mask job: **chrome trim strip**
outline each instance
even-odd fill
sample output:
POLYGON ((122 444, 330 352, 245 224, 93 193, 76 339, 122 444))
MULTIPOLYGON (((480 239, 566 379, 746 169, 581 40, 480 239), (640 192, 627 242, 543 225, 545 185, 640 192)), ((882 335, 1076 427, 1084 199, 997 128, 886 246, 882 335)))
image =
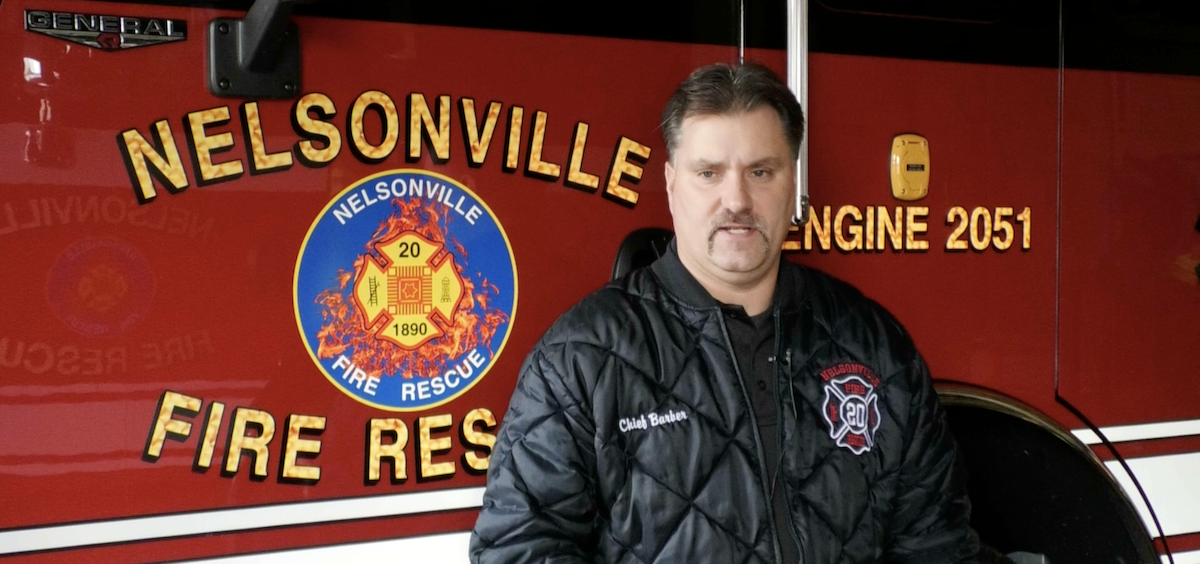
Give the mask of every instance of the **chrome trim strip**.
MULTIPOLYGON (((808 97, 808 0, 787 0, 787 47, 788 61, 787 65, 788 83, 805 113, 806 125, 810 123, 808 97)), ((807 130, 802 138, 796 166, 797 191, 796 196, 796 208, 793 223, 799 225, 808 220, 809 195, 808 182, 808 141, 810 136, 807 130)))

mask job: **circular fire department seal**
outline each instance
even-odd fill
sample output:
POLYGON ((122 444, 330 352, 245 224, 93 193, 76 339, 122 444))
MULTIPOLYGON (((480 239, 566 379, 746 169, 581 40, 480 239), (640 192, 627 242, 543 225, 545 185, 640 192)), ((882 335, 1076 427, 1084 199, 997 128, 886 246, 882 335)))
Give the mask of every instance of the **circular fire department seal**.
POLYGON ((380 173, 355 182, 334 198, 314 221, 301 247, 294 276, 294 305, 299 330, 312 359, 330 382, 354 399, 377 408, 394 411, 423 410, 451 401, 481 380, 501 353, 509 335, 517 303, 517 275, 511 246, 495 215, 477 195, 451 178, 422 170, 405 169, 380 173))
POLYGON ((90 337, 112 337, 126 333, 147 315, 155 290, 154 277, 145 260, 135 247, 118 239, 106 237, 96 238, 89 237, 77 241, 65 249, 59 256, 49 272, 46 288, 47 298, 55 315, 77 333, 90 337))

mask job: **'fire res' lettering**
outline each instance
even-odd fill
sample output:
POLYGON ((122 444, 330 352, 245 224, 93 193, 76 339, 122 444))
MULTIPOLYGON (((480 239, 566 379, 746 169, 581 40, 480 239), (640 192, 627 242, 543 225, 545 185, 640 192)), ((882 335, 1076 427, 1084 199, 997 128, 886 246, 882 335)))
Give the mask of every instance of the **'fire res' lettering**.
MULTIPOLYGON (((247 460, 251 479, 260 480, 268 478, 273 447, 279 459, 277 479, 280 483, 315 485, 322 479, 323 471, 317 460, 325 448, 321 436, 330 424, 326 417, 292 413, 285 418, 281 430, 282 440, 276 440, 277 424, 275 416, 266 411, 243 406, 231 406, 165 389, 154 411, 142 460, 153 465, 161 458, 168 439, 184 442, 197 434, 192 470, 202 474, 215 464, 227 479, 241 473, 247 460), (218 438, 225 436, 223 461, 218 448, 218 438), (230 430, 222 434, 223 425, 230 430)), ((432 414, 415 419, 416 439, 410 445, 408 424, 397 418, 372 418, 367 423, 364 475, 364 485, 375 485, 387 474, 394 485, 408 480, 407 449, 411 447, 418 463, 418 479, 453 477, 459 466, 451 454, 454 446, 450 436, 439 436, 455 427, 452 414, 432 414)), ((486 474, 498 422, 490 410, 480 407, 467 412, 458 427, 462 469, 474 475, 486 474)))

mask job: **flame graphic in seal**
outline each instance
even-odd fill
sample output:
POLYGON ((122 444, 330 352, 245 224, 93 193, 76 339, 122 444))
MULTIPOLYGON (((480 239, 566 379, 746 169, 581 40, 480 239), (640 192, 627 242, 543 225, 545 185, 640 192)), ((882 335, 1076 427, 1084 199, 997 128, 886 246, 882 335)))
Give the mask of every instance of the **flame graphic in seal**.
POLYGON ((316 297, 323 323, 318 333, 317 357, 327 360, 346 353, 354 364, 371 374, 396 375, 409 379, 416 377, 431 378, 442 373, 449 362, 481 345, 491 352, 492 337, 508 319, 508 314, 488 304, 499 293, 499 289, 485 279, 477 280, 465 272, 467 249, 447 232, 447 223, 452 218, 431 202, 394 198, 391 202, 393 212, 378 228, 365 246, 365 252, 356 258, 352 267, 338 270, 336 287, 328 288, 316 297), (414 350, 405 350, 393 343, 376 337, 376 328, 365 326, 365 317, 356 307, 351 295, 355 273, 360 271, 369 254, 374 254, 377 244, 405 231, 413 231, 432 241, 442 244, 455 258, 454 265, 463 282, 463 298, 453 316, 453 323, 448 325, 440 318, 430 320, 438 324, 444 334, 414 350))

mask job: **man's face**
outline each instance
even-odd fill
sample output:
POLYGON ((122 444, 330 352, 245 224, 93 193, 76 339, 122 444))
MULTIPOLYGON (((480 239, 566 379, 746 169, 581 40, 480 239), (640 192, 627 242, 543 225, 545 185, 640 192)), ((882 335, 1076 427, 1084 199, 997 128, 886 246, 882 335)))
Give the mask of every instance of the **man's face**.
POLYGON ((702 282, 717 282, 737 288, 752 286, 777 268, 782 245, 794 211, 795 165, 778 114, 767 105, 748 112, 726 115, 701 115, 685 118, 680 129, 680 140, 673 161, 666 164, 666 187, 681 262, 702 282))

